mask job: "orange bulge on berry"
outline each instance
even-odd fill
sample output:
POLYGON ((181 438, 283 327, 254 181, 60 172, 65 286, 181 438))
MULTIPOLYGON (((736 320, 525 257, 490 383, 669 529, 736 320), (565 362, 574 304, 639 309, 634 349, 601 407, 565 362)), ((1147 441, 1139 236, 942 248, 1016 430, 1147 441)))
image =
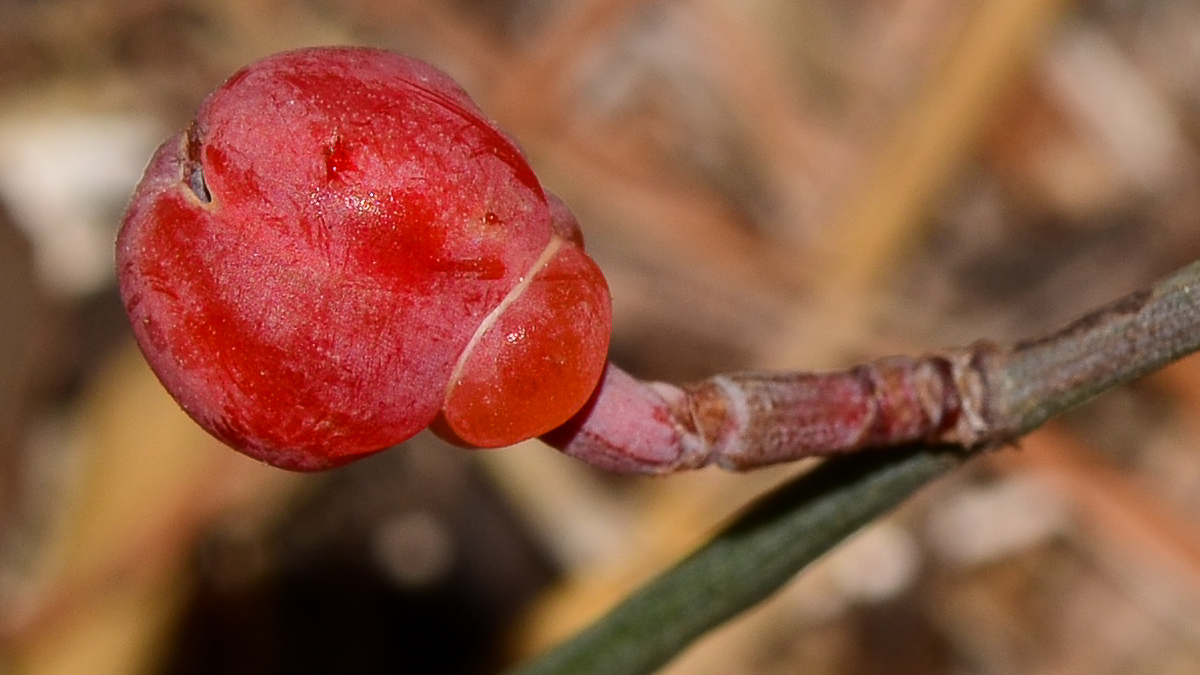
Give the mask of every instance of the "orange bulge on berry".
POLYGON ((431 425, 456 442, 479 447, 501 446, 539 435, 559 426, 584 405, 601 377, 611 326, 611 307, 602 273, 584 253, 570 212, 542 188, 520 151, 445 74, 421 62, 386 51, 358 48, 311 48, 275 55, 242 69, 204 100, 191 126, 159 147, 131 201, 116 243, 120 289, 138 344, 164 386, 198 423, 234 448, 275 465, 304 471, 332 467, 400 442, 431 425))
POLYGON ((485 322, 476 340, 467 347, 448 389, 442 419, 457 438, 470 445, 492 447, 507 445, 547 432, 565 421, 562 410, 577 411, 595 388, 598 371, 603 367, 609 329, 594 320, 594 308, 607 305, 607 288, 598 267, 575 245, 555 236, 535 265, 535 271, 520 283, 485 322), (547 320, 546 307, 556 307, 553 320, 547 320))

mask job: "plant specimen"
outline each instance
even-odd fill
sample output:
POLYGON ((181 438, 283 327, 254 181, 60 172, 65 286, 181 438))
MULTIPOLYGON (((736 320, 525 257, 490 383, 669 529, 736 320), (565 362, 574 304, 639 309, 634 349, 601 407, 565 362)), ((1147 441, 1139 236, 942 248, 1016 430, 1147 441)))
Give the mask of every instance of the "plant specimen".
POLYGON ((760 598, 821 551, 966 455, 918 449, 917 444, 975 449, 1003 444, 1112 385, 1134 378, 1200 347, 1200 266, 1194 265, 1092 313, 1047 337, 1004 346, 985 342, 920 358, 890 357, 833 373, 735 373, 685 385, 640 382, 605 360, 612 318, 608 290, 601 272, 584 252, 581 231, 567 206, 543 188, 517 146, 445 75, 428 65, 390 52, 358 48, 311 48, 268 57, 236 73, 204 101, 191 125, 159 147, 133 197, 116 244, 120 290, 139 345, 163 385, 202 427, 237 450, 286 469, 327 469, 399 443, 426 428, 464 447, 497 447, 536 437, 583 461, 611 471, 662 474, 714 464, 742 470, 803 457, 899 446, 892 463, 871 468, 851 457, 805 478, 791 493, 802 519, 778 518, 779 502, 773 500, 663 583, 544 666, 547 672, 575 672, 605 649, 638 656, 619 672, 641 672, 716 622, 760 598), (616 648, 615 643, 671 618, 659 616, 709 572, 743 580, 745 592, 726 592, 728 602, 685 613, 646 650, 616 648))

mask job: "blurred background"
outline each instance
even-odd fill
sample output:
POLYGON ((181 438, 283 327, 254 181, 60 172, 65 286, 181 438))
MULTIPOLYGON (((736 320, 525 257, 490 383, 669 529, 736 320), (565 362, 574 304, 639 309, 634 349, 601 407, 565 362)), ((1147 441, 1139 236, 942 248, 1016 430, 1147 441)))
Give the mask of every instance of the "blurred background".
MULTIPOLYGON (((0 674, 149 673, 494 673, 559 641, 689 549, 757 495, 805 466, 734 475, 713 470, 662 479, 612 478, 536 444, 480 454, 446 447, 426 436, 329 475, 294 475, 260 466, 220 446, 188 421, 156 383, 133 346, 114 287, 110 249, 125 201, 156 143, 187 122, 200 98, 241 65, 272 52, 302 45, 349 43, 387 47, 421 57, 449 72, 523 145, 544 183, 574 207, 615 295, 614 361, 638 375, 679 382, 736 369, 837 367, 885 354, 1035 335, 1200 256, 1200 4, 1186 0, 0 0, 0 674)), ((768 602, 700 642, 665 671, 674 675, 820 673, 1200 673, 1200 362, 1190 359, 1103 398, 1009 448, 981 458, 837 549, 768 602)))

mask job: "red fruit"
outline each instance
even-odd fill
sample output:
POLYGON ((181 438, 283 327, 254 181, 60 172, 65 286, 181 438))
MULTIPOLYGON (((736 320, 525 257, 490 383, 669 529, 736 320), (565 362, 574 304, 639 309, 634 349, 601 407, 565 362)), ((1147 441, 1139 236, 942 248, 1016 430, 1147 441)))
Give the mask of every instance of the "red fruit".
POLYGON ((537 436, 563 423, 587 401, 602 372, 612 319, 608 292, 601 272, 582 251, 573 217, 542 188, 516 145, 487 120, 455 82, 429 65, 392 53, 359 48, 313 48, 271 56, 238 72, 203 102, 191 126, 159 147, 132 199, 116 243, 120 290, 139 345, 164 386, 200 425, 238 450, 278 466, 305 471, 331 467, 397 443, 437 421, 443 434, 469 445, 492 448, 537 436))

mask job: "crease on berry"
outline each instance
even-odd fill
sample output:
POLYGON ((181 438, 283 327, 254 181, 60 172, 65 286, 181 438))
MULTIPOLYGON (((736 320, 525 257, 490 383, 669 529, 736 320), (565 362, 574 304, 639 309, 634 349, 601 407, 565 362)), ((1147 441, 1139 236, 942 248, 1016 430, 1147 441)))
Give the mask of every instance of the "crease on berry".
POLYGON ((558 236, 552 236, 545 248, 518 282, 501 301, 482 321, 470 339, 454 366, 445 397, 448 401, 456 385, 460 380, 462 371, 478 344, 510 306, 521 298, 539 272, 547 266, 564 244, 564 240, 558 236))

